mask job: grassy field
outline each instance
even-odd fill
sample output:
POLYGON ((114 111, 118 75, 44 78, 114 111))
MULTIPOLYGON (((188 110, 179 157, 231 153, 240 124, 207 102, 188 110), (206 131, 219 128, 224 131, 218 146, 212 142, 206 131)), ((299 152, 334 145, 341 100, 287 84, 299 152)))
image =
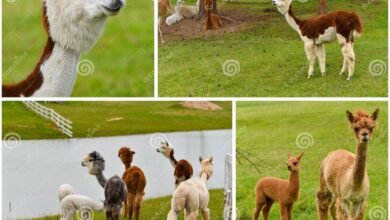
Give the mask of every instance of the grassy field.
MULTIPOLYGON (((138 97, 153 96, 153 53, 153 1, 133 1, 118 15, 109 19, 102 36, 91 50, 80 58, 90 60, 94 66, 94 71, 85 76, 79 75, 73 91, 72 96, 83 97, 119 96, 128 97, 133 96, 138 97)), ((30 0, 28 1, 3 1, 3 83, 15 83, 23 79, 32 71, 42 52, 47 38, 42 26, 41 18, 42 0, 30 0)))
MULTIPOLYGON (((171 196, 161 198, 145 200, 142 207, 140 219, 155 220, 165 220, 168 213, 170 209, 170 204, 171 196)), ((211 214, 211 219, 216 220, 223 220, 223 190, 210 190, 210 201, 209 206, 211 214)), ((56 220, 60 218, 60 216, 46 216, 48 217, 36 218, 31 220, 56 220)), ((104 220, 105 218, 104 213, 96 212, 93 217, 94 220, 104 220)), ((183 213, 179 219, 183 220, 183 213)), ((121 217, 120 220, 125 220, 126 218, 121 217)))
MULTIPOLYGON (((252 102, 239 102, 237 109, 237 206, 240 212, 240 219, 252 219, 255 195, 254 189, 257 180, 265 176, 273 176, 281 178, 288 178, 289 172, 286 167, 287 154, 297 155, 301 152, 305 153, 300 163, 300 199, 294 204, 293 219, 306 220, 317 219, 316 204, 316 190, 319 184, 319 171, 320 163, 330 151, 338 149, 345 149, 355 153, 355 141, 344 111, 349 110, 355 112, 358 108, 373 112, 377 106, 380 110, 377 127, 374 132, 373 139, 369 145, 367 166, 370 183, 370 191, 365 219, 368 219, 368 213, 378 207, 387 210, 388 198, 387 188, 388 172, 387 168, 388 162, 388 132, 388 115, 387 103, 383 102, 286 102, 281 103, 273 102, 266 103, 252 102), (311 144, 297 146, 296 141, 297 137, 307 131, 312 137, 308 136, 311 144)), ((270 219, 279 219, 279 204, 274 204, 271 210, 270 219)))
MULTIPOLYGON (((220 3, 220 11, 235 9, 248 13, 263 16, 253 23, 247 29, 234 33, 223 33, 217 36, 170 42, 159 46, 159 96, 189 97, 207 97, 276 97, 308 96, 322 97, 348 96, 381 97, 387 96, 387 83, 388 79, 386 65, 388 58, 388 27, 387 0, 379 1, 360 2, 349 0, 329 1, 329 11, 342 9, 355 11, 360 15, 363 22, 364 30, 361 38, 357 39, 354 45, 356 56, 356 71, 353 79, 347 83, 345 75, 338 75, 342 65, 342 57, 339 45, 334 43, 326 45, 327 61, 327 74, 324 78, 320 76, 317 61, 314 78, 306 79, 307 71, 307 63, 302 41, 299 36, 287 23, 284 17, 273 8, 270 0, 255 0, 251 2, 220 3), (234 60, 238 62, 240 71, 235 71, 232 77, 224 74, 223 65, 228 60, 234 60), (372 73, 369 69, 371 63, 372 73)), ((319 0, 294 1, 294 11, 297 17, 304 18, 315 15, 319 0)))
MULTIPOLYGON (((73 127, 74 137, 93 137, 122 135, 163 132, 202 130, 225 129, 231 129, 231 102, 216 102, 224 109, 220 111, 208 111, 196 110, 182 107, 178 102, 66 102, 61 104, 57 103, 44 103, 45 106, 52 108, 65 117, 73 121, 73 127)), ((22 139, 42 139, 67 138, 56 128, 55 124, 38 116, 30 111, 20 102, 3 102, 3 136, 10 132, 15 132, 20 135, 22 139)))

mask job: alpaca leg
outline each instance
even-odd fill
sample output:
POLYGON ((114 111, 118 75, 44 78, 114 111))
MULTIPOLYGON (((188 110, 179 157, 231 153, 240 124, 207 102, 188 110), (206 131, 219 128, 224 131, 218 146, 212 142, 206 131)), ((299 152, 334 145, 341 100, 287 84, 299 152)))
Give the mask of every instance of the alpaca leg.
POLYGON ((143 194, 138 193, 135 198, 135 219, 138 220, 139 218, 140 211, 143 198, 143 194))
POLYGON ((327 220, 328 218, 328 213, 329 207, 332 202, 332 194, 328 189, 326 185, 327 185, 324 177, 324 171, 323 166, 321 166, 320 171, 320 185, 317 191, 317 195, 316 193, 317 199, 317 205, 318 219, 321 220, 327 220))
POLYGON ((187 210, 187 214, 186 215, 185 220, 195 220, 197 219, 198 211, 199 210, 191 211, 187 210))
POLYGON ((289 204, 291 205, 287 205, 287 212, 288 220, 291 220, 292 218, 292 212, 293 204, 289 204))
POLYGON ((316 59, 314 48, 314 43, 312 42, 308 42, 310 43, 305 43, 305 50, 307 57, 307 58, 309 65, 308 75, 307 78, 309 78, 313 75, 315 62, 315 57, 316 59))
POLYGON ((330 212, 332 216, 333 219, 335 220, 337 219, 336 210, 336 204, 335 199, 333 199, 330 206, 330 212))
POLYGON ((105 211, 106 219, 109 220, 113 219, 112 207, 108 205, 106 206, 105 207, 105 211))
POLYGON ((347 60, 344 56, 343 54, 343 65, 341 70, 339 74, 342 75, 344 73, 346 68, 348 64, 347 60))
POLYGON ((323 44, 319 44, 321 45, 316 45, 315 48, 316 56, 318 57, 320 70, 321 71, 321 75, 324 76, 326 72, 326 56, 324 46, 323 44))
POLYGON ((128 217, 128 213, 129 215, 128 210, 128 203, 127 199, 125 199, 124 204, 124 216, 125 218, 128 217))
POLYGON ((179 215, 179 211, 176 211, 171 209, 169 213, 168 212, 167 220, 177 220, 179 215))
POLYGON ((256 202, 256 206, 254 210, 253 219, 253 220, 257 220, 262 209, 265 204, 264 202, 256 202))
POLYGON ((161 28, 162 18, 163 17, 159 16, 158 23, 158 28, 160 36, 160 40, 163 45, 165 42, 163 38, 161 28))
POLYGON ((204 210, 203 208, 201 212, 202 214, 202 219, 205 220, 210 220, 210 212, 209 208, 204 208, 204 210))
POLYGON ((132 219, 134 207, 135 198, 133 194, 132 193, 128 193, 127 198, 128 207, 129 219, 130 220, 132 219))
POLYGON ((350 80, 352 77, 354 72, 355 66, 355 52, 354 54, 352 43, 347 43, 342 47, 342 51, 345 58, 346 60, 347 58, 348 72, 348 76, 347 80, 350 80))
POLYGON ((264 220, 268 220, 269 216, 269 213, 273 203, 273 200, 269 199, 266 200, 266 204, 265 206, 262 210, 264 220))
POLYGON ((346 220, 350 219, 348 217, 347 210, 345 210, 346 207, 343 200, 341 198, 337 198, 336 201, 336 210, 337 220, 346 220))
POLYGON ((113 219, 115 220, 119 220, 121 208, 122 206, 122 204, 115 204, 113 208, 113 219))
POLYGON ((288 220, 288 209, 287 205, 283 204, 280 204, 280 212, 281 218, 279 219, 284 220, 288 220))
POLYGON ((354 219, 359 220, 363 220, 364 216, 364 212, 367 204, 366 201, 358 201, 360 202, 355 202, 353 203, 354 215, 353 214, 354 219))

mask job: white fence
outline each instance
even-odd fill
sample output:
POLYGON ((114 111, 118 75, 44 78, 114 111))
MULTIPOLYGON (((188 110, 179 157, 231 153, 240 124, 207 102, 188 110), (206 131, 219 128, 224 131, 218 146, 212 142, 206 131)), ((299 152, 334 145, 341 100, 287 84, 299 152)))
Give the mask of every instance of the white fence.
POLYGON ((232 155, 230 154, 226 154, 225 161, 225 173, 224 192, 224 219, 227 220, 231 220, 232 218, 232 176, 232 155))
POLYGON ((69 120, 60 115, 52 109, 44 106, 34 101, 24 101, 25 106, 29 109, 33 111, 37 114, 55 123, 62 133, 63 133, 69 136, 69 137, 73 137, 72 126, 72 121, 69 120))

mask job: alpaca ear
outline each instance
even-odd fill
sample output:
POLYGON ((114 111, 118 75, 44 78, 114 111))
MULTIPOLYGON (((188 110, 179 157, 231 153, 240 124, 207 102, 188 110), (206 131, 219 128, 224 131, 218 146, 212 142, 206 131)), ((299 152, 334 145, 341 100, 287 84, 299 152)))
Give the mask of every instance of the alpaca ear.
POLYGON ((348 119, 352 124, 354 120, 354 118, 353 114, 349 111, 346 111, 346 114, 348 119))
POLYGON ((291 157, 291 154, 289 152, 288 154, 288 159, 292 158, 291 157))
POLYGON ((203 160, 203 159, 200 155, 199 160, 201 163, 203 160))
POLYGON ((300 160, 304 154, 304 152, 303 152, 298 156, 298 160, 300 160))
POLYGON ((213 157, 212 156, 209 160, 211 164, 213 160, 213 157))
POLYGON ((372 113, 371 117, 375 122, 377 118, 379 113, 379 108, 378 108, 372 113))
POLYGON ((137 153, 133 151, 132 151, 131 152, 133 155, 137 153))

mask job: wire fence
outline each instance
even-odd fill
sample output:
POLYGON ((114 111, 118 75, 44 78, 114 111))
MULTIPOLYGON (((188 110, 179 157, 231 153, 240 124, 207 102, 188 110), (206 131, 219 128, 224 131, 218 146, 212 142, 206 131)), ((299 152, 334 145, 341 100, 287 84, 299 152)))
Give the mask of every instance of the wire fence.
POLYGON ((232 155, 230 154, 226 154, 225 159, 225 174, 224 193, 224 219, 227 220, 231 220, 232 218, 232 211, 233 213, 232 206, 232 177, 233 179, 232 172, 232 155))
POLYGON ((23 101, 23 102, 26 107, 42 117, 51 121, 54 122, 61 132, 70 137, 73 137, 73 132, 72 121, 69 120, 65 118, 56 112, 52 109, 44 106, 34 101, 23 101))

